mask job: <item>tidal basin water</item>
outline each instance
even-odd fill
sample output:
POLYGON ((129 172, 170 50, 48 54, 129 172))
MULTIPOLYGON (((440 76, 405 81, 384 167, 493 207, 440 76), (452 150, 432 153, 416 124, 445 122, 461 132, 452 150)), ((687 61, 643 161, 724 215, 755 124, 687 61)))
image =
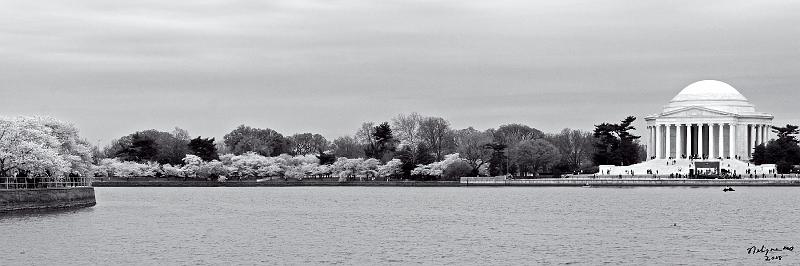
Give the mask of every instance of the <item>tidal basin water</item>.
POLYGON ((661 187, 657 188, 556 188, 514 187, 480 188, 336 187, 224 188, 96 188, 97 206, 79 210, 35 214, 0 216, 2 265, 109 265, 262 264, 266 265, 327 264, 363 265, 406 264, 507 265, 553 264, 676 264, 703 265, 800 264, 800 249, 769 253, 782 256, 780 261, 765 261, 764 254, 747 254, 751 246, 774 248, 800 245, 800 188, 737 187, 735 192, 722 192, 720 188, 661 187))

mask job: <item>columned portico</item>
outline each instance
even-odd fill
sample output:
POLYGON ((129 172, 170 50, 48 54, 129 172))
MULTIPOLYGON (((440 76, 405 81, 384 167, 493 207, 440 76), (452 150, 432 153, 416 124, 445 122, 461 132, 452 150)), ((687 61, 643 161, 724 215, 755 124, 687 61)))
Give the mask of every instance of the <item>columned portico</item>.
POLYGON ((691 157, 712 159, 723 158, 736 158, 742 160, 749 160, 755 147, 768 141, 769 127, 773 118, 770 114, 756 112, 753 105, 735 89, 724 83, 717 81, 701 81, 688 86, 683 90, 666 105, 660 114, 646 116, 649 140, 648 154, 650 159, 685 158, 691 157))

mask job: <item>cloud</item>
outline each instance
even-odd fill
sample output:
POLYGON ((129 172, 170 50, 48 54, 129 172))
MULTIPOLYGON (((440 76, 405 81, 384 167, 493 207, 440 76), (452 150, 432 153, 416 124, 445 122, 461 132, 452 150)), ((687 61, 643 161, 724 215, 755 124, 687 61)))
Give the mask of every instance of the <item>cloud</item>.
POLYGON ((775 1, 533 1, 126 1, 72 1, 0 2, 0 113, 46 113, 76 122, 89 138, 106 140, 143 128, 185 127, 195 134, 222 136, 240 122, 290 133, 312 130, 332 137, 351 133, 365 120, 387 120, 396 113, 413 111, 449 117, 456 126, 496 127, 499 123, 522 122, 550 132, 565 127, 589 129, 595 123, 618 120, 629 114, 641 116, 655 112, 683 87, 699 79, 720 79, 734 85, 762 109, 788 121, 799 119, 791 104, 771 95, 794 96, 800 67, 799 5, 775 1))

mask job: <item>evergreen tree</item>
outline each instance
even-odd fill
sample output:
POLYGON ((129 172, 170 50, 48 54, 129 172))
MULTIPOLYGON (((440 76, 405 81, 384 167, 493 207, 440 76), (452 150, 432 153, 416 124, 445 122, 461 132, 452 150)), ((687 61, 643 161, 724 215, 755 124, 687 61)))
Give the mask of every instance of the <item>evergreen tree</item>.
POLYGON ((375 127, 374 128, 372 135, 374 142, 369 145, 365 150, 367 156, 386 162, 392 158, 392 154, 396 149, 396 141, 392 133, 392 130, 388 122, 385 122, 375 127))
POLYGON ((215 143, 215 138, 202 138, 199 136, 196 138, 191 140, 188 145, 190 153, 198 156, 205 161, 218 160, 219 158, 216 147, 215 143))
POLYGON ((770 141, 765 145, 758 145, 755 149, 751 161, 756 164, 762 164, 766 163, 771 164, 776 164, 776 167, 779 173, 788 173, 794 165, 800 164, 800 146, 798 146, 798 142, 800 142, 796 137, 798 133, 798 126, 792 125, 786 125, 786 127, 772 127, 773 132, 777 134, 778 138, 770 141))
POLYGON ((414 156, 414 160, 416 164, 428 164, 432 163, 436 161, 436 157, 432 154, 431 150, 428 146, 427 144, 423 143, 418 146, 418 148, 416 153, 414 156))
POLYGON ((508 173, 507 164, 508 159, 506 155, 506 145, 498 143, 490 143, 485 146, 493 151, 489 163, 489 172, 491 176, 495 176, 504 175, 508 173))
POLYGON ((401 165, 402 175, 406 177, 411 176, 411 171, 416 167, 415 158, 414 154, 410 146, 405 146, 395 153, 395 158, 401 160, 402 164, 401 165))
POLYGON ((224 143, 231 152, 236 155, 240 155, 249 152, 255 152, 264 156, 277 156, 283 153, 289 152, 289 143, 283 135, 271 129, 267 129, 253 128, 245 125, 241 125, 229 133, 224 136, 224 143))
POLYGON ((134 161, 138 162, 151 161, 156 157, 157 153, 157 149, 155 140, 149 137, 144 135, 137 132, 131 135, 131 139, 129 144, 122 147, 115 155, 116 157, 126 161, 134 161))
POLYGON ((629 116, 618 124, 604 123, 596 126, 593 135, 595 139, 595 152, 593 155, 593 160, 596 165, 629 165, 637 163, 641 161, 639 157, 639 145, 636 141, 641 136, 636 136, 628 132, 636 129, 631 124, 637 119, 633 116, 629 116))
POLYGON ((334 154, 330 154, 323 152, 321 152, 320 155, 316 156, 320 161, 319 164, 322 165, 328 165, 332 164, 336 161, 336 157, 334 154))

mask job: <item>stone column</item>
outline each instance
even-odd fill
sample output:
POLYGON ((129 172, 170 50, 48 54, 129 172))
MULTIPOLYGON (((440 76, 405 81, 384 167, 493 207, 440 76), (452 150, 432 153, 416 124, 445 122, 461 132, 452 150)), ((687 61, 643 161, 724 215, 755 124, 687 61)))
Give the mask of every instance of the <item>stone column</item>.
POLYGON ((686 154, 687 158, 692 155, 692 141, 693 143, 692 134, 692 125, 690 122, 688 125, 687 123, 687 128, 686 147, 686 154))
POLYGON ((756 124, 754 129, 755 133, 754 138, 754 150, 756 145, 757 146, 761 144, 760 142, 761 134, 761 126, 758 124, 756 124))
POLYGON ((709 148, 708 155, 709 159, 711 159, 715 158, 715 154, 714 151, 715 147, 714 130, 714 125, 716 124, 710 123, 708 125, 708 135, 709 133, 708 144, 709 148))
POLYGON ((647 156, 646 161, 649 161, 652 155, 651 156, 652 142, 652 134, 651 127, 649 126, 646 127, 647 130, 646 130, 648 134, 647 141, 647 156))
POLYGON ((703 134, 703 127, 704 123, 700 123, 699 125, 698 123, 698 134, 697 138, 698 146, 697 153, 698 157, 702 158, 703 156, 704 149, 703 148, 703 134))
POLYGON ((759 124, 757 124, 756 127, 755 132, 756 130, 755 146, 757 146, 761 144, 762 130, 762 126, 759 124))
POLYGON ((650 131, 651 151, 651 157, 654 158, 656 157, 656 148, 657 144, 656 135, 656 126, 652 126, 650 127, 650 131))
POLYGON ((736 140, 735 133, 735 127, 736 127, 733 123, 729 123, 729 155, 731 158, 735 158, 736 154, 735 149, 736 140))
POLYGON ((671 124, 666 124, 666 134, 665 139, 666 137, 665 144, 665 158, 669 159, 670 156, 671 158, 671 124))
POLYGON ((656 124, 656 147, 655 145, 656 151, 656 159, 660 159, 661 157, 661 124, 656 124))
POLYGON ((656 135, 657 137, 656 130, 656 126, 654 125, 655 126, 651 126, 651 142, 652 146, 651 151, 651 156, 655 158, 656 158, 657 154, 656 155, 657 142, 656 135))
POLYGON ((681 158, 681 150, 683 146, 681 141, 682 137, 682 130, 683 124, 677 124, 676 127, 676 137, 675 154, 675 158, 681 158))
POLYGON ((748 124, 748 131, 749 133, 747 137, 748 147, 748 151, 747 158, 750 159, 754 148, 753 144, 754 134, 754 127, 752 124, 748 124))
POLYGON ((765 144, 766 146, 766 142, 768 141, 767 135, 768 131, 767 125, 765 124, 764 124, 762 126, 762 132, 763 130, 762 137, 762 144, 765 144))
POLYGON ((761 140, 763 135, 762 132, 763 126, 759 124, 758 126, 757 124, 757 132, 756 145, 760 145, 762 144, 761 140))
POLYGON ((724 153, 724 124, 719 122, 718 127, 718 137, 717 142, 718 140, 718 147, 717 145, 718 152, 716 157, 725 158, 724 153))

